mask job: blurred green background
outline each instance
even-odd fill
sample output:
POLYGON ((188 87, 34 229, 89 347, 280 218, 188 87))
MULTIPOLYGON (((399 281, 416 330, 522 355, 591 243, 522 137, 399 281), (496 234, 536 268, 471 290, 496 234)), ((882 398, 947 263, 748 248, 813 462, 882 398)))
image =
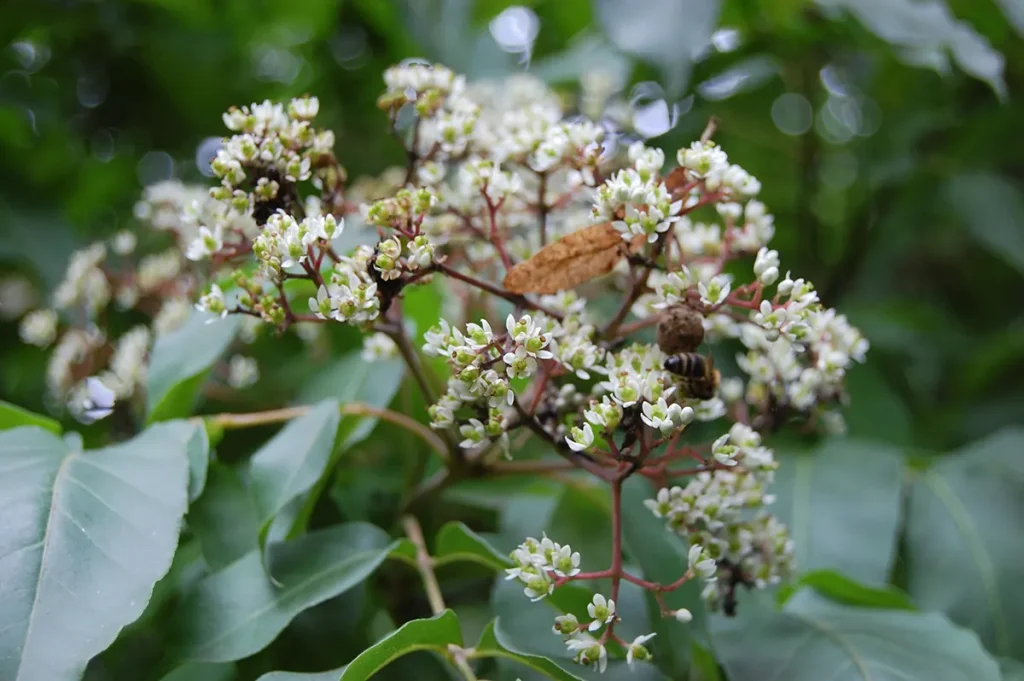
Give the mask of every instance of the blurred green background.
MULTIPOLYGON (((375 106, 384 68, 407 57, 440 61, 476 80, 527 70, 572 95, 581 81, 618 90, 634 107, 633 127, 668 153, 698 137, 711 115, 719 119, 717 138, 733 160, 761 179, 785 268, 816 283, 826 304, 846 313, 873 343, 868 364, 850 372, 849 433, 860 440, 888 443, 912 455, 943 454, 1024 419, 1024 144, 1020 130, 1024 76, 1024 3, 1016 0, 557 0, 516 5, 502 0, 294 0, 285 3, 262 0, 41 0, 2 3, 0 16, 0 398, 43 412, 46 351, 19 343, 16 323, 28 296, 41 306, 60 279, 73 249, 133 225, 132 208, 146 184, 169 177, 204 183, 203 161, 223 129, 219 114, 232 105, 311 92, 321 99, 320 125, 337 133, 336 153, 354 178, 404 161, 375 106)), ((281 405, 325 362, 296 339, 267 336, 249 353, 269 359, 253 404, 226 405, 233 409, 281 405)), ((353 460, 378 466, 358 469, 359 490, 337 501, 353 517, 388 517, 397 499, 376 498, 374 489, 402 486, 383 466, 384 452, 409 444, 406 433, 370 440, 353 460)), ((329 611, 315 611, 289 633, 293 655, 254 662, 252 668, 324 668, 339 661, 332 632, 341 625, 329 611)), ((440 301, 431 293, 422 305, 409 305, 424 328, 437 318, 440 301)), ((388 583, 395 603, 418 599, 414 581, 388 583)), ((220 449, 230 460, 268 434, 256 432, 220 449)), ((422 416, 421 398, 403 389, 395 408, 422 416)), ((505 514, 508 537, 518 537, 523 504, 505 514)), ((357 346, 354 331, 338 329, 333 348, 357 346)), ((371 638, 389 627, 371 622, 371 638)), ((345 366, 323 380, 348 376, 345 366)))

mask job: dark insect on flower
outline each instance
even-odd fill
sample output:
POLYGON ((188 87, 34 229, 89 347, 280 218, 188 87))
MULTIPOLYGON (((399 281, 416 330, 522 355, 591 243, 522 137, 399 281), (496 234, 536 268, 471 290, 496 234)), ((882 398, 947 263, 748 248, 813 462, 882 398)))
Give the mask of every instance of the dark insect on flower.
POLYGON ((724 584, 724 592, 722 604, 723 614, 728 617, 732 617, 736 615, 738 602, 736 596, 737 587, 743 585, 749 590, 755 586, 755 582, 745 575, 740 567, 727 559, 722 558, 718 562, 720 577, 724 584))
POLYGON ((691 352, 669 356, 664 363, 664 369, 680 377, 679 384, 684 394, 688 397, 704 400, 713 398, 719 386, 721 378, 720 372, 714 368, 713 357, 691 352))
POLYGON ((395 298, 401 291, 405 284, 401 278, 389 279, 384 279, 381 272, 374 266, 380 250, 378 245, 374 250, 374 254, 367 265, 367 270, 373 279, 377 286, 377 290, 380 301, 380 316, 385 315, 390 308, 395 298))
POLYGON ((703 315, 687 305, 673 305, 665 310, 661 315, 656 328, 658 346, 667 354, 673 354, 695 351, 702 342, 704 338, 703 315))
POLYGON ((626 434, 619 448, 625 450, 629 448, 636 442, 643 425, 641 418, 641 409, 639 404, 623 409, 623 415, 618 428, 626 434))

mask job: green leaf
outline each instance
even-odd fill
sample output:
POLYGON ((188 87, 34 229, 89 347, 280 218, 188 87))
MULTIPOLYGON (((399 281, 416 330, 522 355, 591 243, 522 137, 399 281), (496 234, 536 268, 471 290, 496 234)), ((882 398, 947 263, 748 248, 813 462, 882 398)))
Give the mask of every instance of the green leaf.
POLYGON ((231 681, 235 676, 235 665, 230 663, 209 663, 191 662, 183 665, 162 677, 160 681, 231 681))
POLYGON ((553 539, 563 544, 568 544, 581 553, 585 570, 598 569, 611 563, 611 516, 610 495, 606 487, 592 486, 585 487, 566 486, 559 498, 558 502, 544 528, 553 539))
POLYGON ((193 502, 201 495, 205 486, 209 467, 210 444, 205 425, 201 422, 192 424, 195 429, 187 444, 187 455, 189 463, 189 501, 193 502))
POLYGON ((1018 34, 1024 36, 1024 3, 1019 0, 996 0, 997 4, 1002 8, 1003 12, 1007 19, 1014 27, 1018 34))
POLYGON ((128 442, 94 451, 71 450, 57 435, 31 426, 0 432, 0 557, 0 678, 14 681, 36 679, 58 681, 80 679, 88 660, 109 646, 122 628, 142 615, 156 583, 170 567, 187 501, 188 464, 184 449, 193 429, 182 422, 156 425, 128 442))
POLYGON ((671 96, 681 95, 688 79, 694 58, 710 44, 710 38, 718 23, 721 3, 717 0, 648 0, 638 3, 633 0, 596 0, 595 7, 598 21, 610 41, 623 52, 642 58, 659 66, 664 74, 666 89, 671 96))
POLYGON ((969 232, 980 245, 1024 274, 1024 231, 1020 228, 1024 221, 1024 198, 1018 188, 1002 177, 994 174, 978 172, 958 175, 949 180, 945 188, 945 196, 950 207, 961 216, 969 232))
POLYGON ((833 601, 854 606, 913 611, 917 609, 906 593, 889 585, 878 587, 872 587, 859 583, 840 573, 832 570, 816 570, 805 574, 795 581, 786 585, 779 590, 777 597, 780 604, 784 603, 803 587, 810 587, 823 596, 833 601))
POLYGON ((949 70, 947 52, 966 73, 987 83, 1001 99, 1006 97, 1006 87, 1003 76, 1005 58, 969 24, 958 20, 943 1, 920 2, 916 0, 817 0, 819 5, 830 10, 844 9, 854 16, 869 30, 901 51, 905 61, 918 66, 930 66, 943 73, 949 70))
POLYGON ((848 608, 819 599, 802 599, 801 607, 778 611, 764 607, 748 607, 736 618, 717 618, 722 621, 715 629, 715 649, 731 681, 762 681, 773 676, 786 681, 879 681, 902 679, 926 679, 930 681, 999 681, 998 665, 984 650, 974 633, 954 625, 940 614, 848 608))
POLYGON ((787 455, 783 449, 777 452, 780 465, 769 492, 777 495, 777 501, 769 508, 787 525, 795 546, 796 568, 802 572, 826 568, 839 569, 854 579, 869 584, 885 584, 888 580, 895 548, 899 519, 903 464, 898 452, 887 446, 849 440, 830 440, 810 454, 787 455))
POLYGON ((313 672, 309 673, 299 672, 275 671, 264 674, 259 677, 258 681, 338 681, 348 665, 335 669, 329 670, 322 672, 313 672))
POLYGON ((190 508, 186 523, 199 540, 205 560, 214 571, 222 569, 257 548, 260 525, 255 505, 238 472, 220 461, 212 461, 209 465, 207 484, 201 496, 190 508))
POLYGON ((434 552, 434 558, 438 566, 458 561, 468 561, 477 563, 498 571, 511 567, 511 561, 485 541, 484 539, 460 522, 450 522, 443 526, 437 534, 434 552))
MULTIPOLYGON (((664 520, 656 518, 642 502, 656 494, 644 480, 635 475, 624 484, 622 498, 623 541, 630 559, 638 563, 645 579, 665 584, 675 582, 686 571, 688 563, 686 541, 666 528, 664 520)), ((702 586, 699 580, 694 580, 674 591, 663 595, 667 606, 674 609, 687 608, 694 614, 694 620, 687 624, 678 623, 674 618, 661 618, 658 606, 652 601, 649 605, 659 642, 658 665, 682 676, 689 667, 688 656, 695 638, 706 640, 707 616, 700 594, 702 586)))
POLYGON ((337 595, 363 581, 375 570, 389 553, 388 537, 382 530, 369 524, 351 523, 315 532, 295 540, 270 545, 268 555, 269 565, 279 584, 275 585, 265 571, 259 550, 252 551, 226 568, 206 578, 183 598, 170 625, 175 659, 215 662, 227 662, 247 657, 266 647, 300 612, 337 595))
POLYGON ((239 326, 239 318, 232 316, 210 322, 210 316, 195 312, 183 326, 157 339, 154 345, 147 374, 147 421, 152 422, 187 416, 191 414, 208 371, 225 351, 233 340, 239 326))
MULTIPOLYGON (((431 554, 436 567, 458 562, 473 562, 500 572, 512 565, 508 557, 499 552, 484 539, 460 522, 449 522, 438 531, 431 554)), ((413 567, 417 566, 415 545, 406 538, 397 541, 389 557, 399 560, 413 567)))
POLYGON ((540 673, 549 678, 561 681, 582 681, 581 677, 572 674, 561 668, 552 659, 519 651, 507 642, 504 634, 500 628, 500 620, 496 619, 488 624, 474 650, 476 657, 501 657, 515 661, 540 673))
POLYGON ((249 478, 261 525, 261 541, 275 516, 288 502, 309 490, 323 476, 334 447, 340 416, 338 403, 333 400, 325 400, 300 417, 291 421, 251 457, 249 469, 249 478))
POLYGON ((714 656, 708 648, 695 642, 691 648, 691 668, 688 677, 691 681, 722 681, 723 679, 718 663, 714 656))
POLYGON ((0 431, 6 430, 23 426, 36 426, 59 436, 63 430, 60 423, 53 419, 24 409, 8 402, 0 400, 0 431))
POLYGON ((379 671, 399 657, 419 650, 430 650, 442 655, 447 655, 449 645, 462 646, 461 630, 455 613, 449 609, 433 618, 413 620, 405 624, 388 636, 364 651, 348 664, 339 681, 363 681, 370 678, 379 671))
POLYGON ((1024 514, 1024 430, 1011 427, 939 461, 912 482, 906 525, 907 565, 907 591, 921 608, 943 612, 955 622, 977 631, 988 648, 1000 655, 1024 659, 1024 630, 1018 625, 1024 617, 1024 592, 1020 588, 1024 575, 1024 538, 1014 525, 1024 514))
MULTIPOLYGON (((384 408, 391 402, 401 383, 404 372, 404 364, 400 359, 373 363, 364 361, 358 352, 349 354, 324 372, 320 373, 304 390, 300 396, 300 402, 305 403, 326 399, 335 399, 342 404, 359 402, 375 407, 384 408)), ((307 525, 316 504, 323 494, 331 478, 329 474, 335 467, 348 448, 364 440, 376 428, 377 418, 347 414, 341 418, 336 441, 340 443, 324 467, 305 503, 299 510, 290 530, 291 536, 296 536, 307 525)))
MULTIPOLYGON (((352 352, 319 374, 302 390, 297 403, 308 404, 332 398, 342 405, 352 402, 360 402, 375 407, 383 408, 389 404, 400 386, 404 371, 404 364, 400 359, 377 362, 368 362, 362 359, 359 352, 352 352)), ((378 419, 364 416, 344 415, 339 438, 342 448, 347 448, 364 439, 376 426, 378 419)))
POLYGON ((1004 658, 999 658, 999 662, 1002 674, 1003 681, 1024 681, 1024 663, 1012 658, 1004 658))

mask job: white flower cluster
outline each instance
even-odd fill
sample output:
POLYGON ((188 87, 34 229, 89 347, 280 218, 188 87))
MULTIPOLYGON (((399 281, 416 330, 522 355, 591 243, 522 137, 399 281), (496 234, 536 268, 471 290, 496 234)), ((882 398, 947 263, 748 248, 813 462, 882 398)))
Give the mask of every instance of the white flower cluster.
POLYGON ((728 432, 712 444, 712 458, 727 467, 699 473, 686 485, 660 489, 655 499, 644 501, 654 515, 666 520, 667 527, 690 541, 689 570, 707 581, 703 596, 716 608, 723 595, 723 583, 715 579, 716 565, 738 571, 744 579, 758 588, 777 583, 791 574, 793 567, 793 544, 784 526, 773 516, 763 511, 751 519, 749 509, 762 509, 774 501, 774 497, 766 492, 777 466, 773 452, 762 445, 760 435, 742 423, 735 423, 728 432))
POLYGON ((62 334, 51 352, 48 363, 46 376, 49 393, 54 399, 65 400, 69 392, 82 377, 80 372, 76 372, 76 368, 106 343, 106 335, 94 325, 84 329, 72 328, 62 334))
POLYGON ((529 157, 527 162, 530 168, 537 172, 545 172, 560 166, 568 167, 584 173, 587 184, 593 184, 594 172, 600 163, 603 150, 602 142, 605 136, 605 128, 586 119, 561 122, 546 129, 544 137, 529 157))
MULTIPOLYGON (((563 117, 563 107, 553 92, 540 80, 530 74, 517 74, 500 83, 490 82, 475 84, 468 94, 480 105, 480 114, 473 138, 474 148, 501 162, 509 161, 523 163, 547 140, 550 129, 558 125, 563 117)), ((535 158, 543 166, 547 164, 550 154, 545 153, 535 158)))
POLYGON ((299 221, 281 209, 269 216, 260 234, 253 242, 252 249, 264 272, 276 279, 282 270, 294 267, 310 260, 314 257, 313 245, 325 247, 344 230, 344 221, 337 221, 332 214, 307 217, 299 221))
POLYGON ((147 360, 151 339, 151 331, 144 325, 138 325, 117 339, 108 369, 99 378, 120 399, 131 397, 137 389, 144 386, 147 367, 147 360))
POLYGON ((380 310, 380 300, 377 294, 378 287, 369 271, 368 267, 374 256, 373 249, 362 245, 350 256, 342 256, 325 276, 326 283, 318 288, 317 296, 308 300, 309 307, 318 318, 363 325, 368 324, 378 317, 380 310))
POLYGON ((379 332, 364 337, 363 342, 363 348, 361 352, 361 358, 365 361, 369 362, 393 359, 399 355, 399 350, 397 345, 392 338, 383 333, 379 332))
POLYGON ((50 346, 57 337, 58 319, 57 311, 50 309, 40 309, 31 312, 23 317, 19 329, 19 333, 23 342, 42 348, 50 346))
POLYGON ((641 236, 652 244, 676 222, 683 205, 681 200, 674 201, 659 174, 664 162, 664 154, 661 150, 645 147, 641 141, 629 146, 629 156, 632 166, 619 171, 597 189, 597 199, 593 208, 593 217, 598 220, 609 220, 626 241, 635 236, 641 236))
POLYGON ((412 106, 418 118, 414 150, 421 156, 444 160, 461 155, 465 152, 472 136, 479 114, 479 107, 466 94, 465 78, 456 74, 444 66, 410 62, 389 68, 384 75, 386 90, 378 102, 381 108, 395 112, 408 104, 412 106))
POLYGON ((442 320, 425 334, 424 352, 429 355, 445 357, 452 369, 446 392, 430 410, 432 428, 448 428, 455 424, 457 411, 464 406, 487 407, 487 424, 474 417, 460 427, 463 447, 475 447, 500 437, 506 442, 505 432, 508 422, 504 410, 515 402, 515 393, 510 382, 532 377, 538 372, 538 362, 549 360, 581 378, 590 378, 588 371, 595 370, 605 351, 590 341, 595 329, 585 322, 582 309, 573 295, 551 297, 552 306, 562 305, 565 317, 560 321, 542 313, 507 316, 504 333, 496 334, 487 320, 466 325, 464 332, 442 320))
POLYGON ((730 164, 726 153, 713 142, 694 141, 688 148, 681 148, 677 154, 677 160, 680 166, 685 168, 702 181, 705 188, 710 191, 718 191, 731 198, 752 197, 760 193, 761 185, 759 181, 738 165, 730 164))
POLYGON ((235 389, 243 389, 254 385, 259 379, 259 369, 257 361, 254 358, 241 355, 233 355, 228 364, 228 371, 227 382, 229 386, 235 389))
POLYGON ((223 115, 223 122, 227 128, 236 134, 227 139, 211 163, 212 170, 222 182, 222 191, 217 192, 217 199, 239 198, 235 191, 248 180, 254 186, 253 193, 256 201, 271 201, 277 198, 284 182, 292 183, 309 179, 311 172, 311 163, 317 156, 331 154, 334 143, 333 131, 316 131, 310 124, 320 108, 317 98, 309 96, 292 100, 287 109, 281 104, 268 101, 231 109, 223 115))
MULTIPOLYGON (((536 368, 536 358, 541 353, 550 358, 552 354, 544 348, 550 340, 542 335, 533 320, 526 316, 526 325, 530 327, 532 355, 527 355, 523 345, 521 361, 517 358, 516 351, 503 353, 504 348, 516 344, 503 335, 497 337, 487 321, 467 324, 465 332, 458 328, 452 328, 443 319, 426 333, 423 349, 428 356, 444 356, 452 370, 445 393, 428 411, 431 418, 431 428, 440 429, 452 427, 456 422, 456 412, 464 406, 486 407, 487 424, 476 418, 471 418, 459 427, 461 438, 460 447, 473 448, 501 437, 506 444, 505 430, 507 426, 505 408, 513 403, 515 396, 508 379, 536 368), (503 360, 507 366, 504 376, 493 367, 503 360)), ((508 319, 508 328, 514 328, 515 322, 511 314, 508 319)))
MULTIPOLYGON (((524 586, 524 594, 535 602, 550 595, 559 583, 564 582, 580 574, 580 553, 572 551, 570 545, 562 545, 545 536, 540 540, 529 537, 510 554, 514 567, 506 569, 506 580, 518 579, 524 586)), ((619 618, 614 600, 599 593, 593 595, 591 602, 586 606, 589 619, 582 621, 572 612, 556 617, 551 631, 563 637, 565 644, 578 664, 593 666, 602 673, 607 669, 607 650, 604 643, 607 637, 595 638, 593 634, 615 623, 619 618)), ((654 637, 653 633, 636 637, 627 648, 627 661, 630 666, 636 661, 650 661, 653 657, 644 644, 654 637)))
MULTIPOLYGON (((843 394, 846 371, 855 362, 864 363, 869 345, 859 330, 851 326, 845 316, 821 305, 812 284, 801 279, 791 280, 789 272, 779 284, 774 301, 762 300, 759 309, 751 314, 751 323, 737 324, 731 334, 739 338, 748 351, 737 356, 738 366, 751 377, 747 387, 747 402, 765 408, 770 397, 799 411, 810 411, 816 406, 839 400, 843 394)), ((766 268, 761 271, 770 279, 779 260, 762 250, 757 261, 766 268)))
POLYGON ((186 185, 178 180, 165 180, 148 186, 144 189, 142 198, 135 204, 134 211, 135 217, 155 230, 176 233, 181 243, 189 243, 195 238, 197 226, 193 218, 197 214, 201 213, 205 206, 218 203, 210 198, 208 188, 196 185, 186 185))
POLYGON ((107 255, 107 248, 101 241, 72 254, 67 267, 65 277, 53 294, 53 303, 57 309, 66 309, 81 306, 91 317, 103 309, 111 299, 112 291, 109 281, 102 268, 103 263, 107 255))
POLYGON ((585 451, 593 448, 599 436, 610 435, 618 428, 626 412, 637 414, 642 423, 667 435, 684 428, 696 418, 704 415, 707 421, 719 416, 718 399, 703 401, 715 406, 705 406, 697 401, 687 405, 685 396, 678 394, 673 376, 663 368, 666 355, 654 345, 635 343, 614 353, 607 353, 605 364, 594 369, 608 377, 595 386, 604 393, 599 400, 593 400, 583 414, 584 420, 581 426, 572 428, 565 439, 568 446, 574 451, 585 451), (705 416, 714 412, 710 419, 705 416))

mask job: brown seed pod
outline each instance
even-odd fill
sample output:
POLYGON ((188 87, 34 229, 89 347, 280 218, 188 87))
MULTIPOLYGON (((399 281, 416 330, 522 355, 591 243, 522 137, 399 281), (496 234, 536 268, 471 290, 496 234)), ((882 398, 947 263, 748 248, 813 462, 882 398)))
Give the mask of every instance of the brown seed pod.
POLYGON ((662 351, 671 355, 689 352, 693 352, 704 340, 703 315, 687 305, 675 305, 664 310, 657 324, 657 342, 662 351))
POLYGON ((504 278, 504 288, 513 293, 531 293, 548 294, 572 288, 591 279, 609 273, 624 254, 638 250, 643 245, 631 242, 628 246, 609 222, 589 226, 569 234, 537 251, 531 258, 512 267, 504 278))

